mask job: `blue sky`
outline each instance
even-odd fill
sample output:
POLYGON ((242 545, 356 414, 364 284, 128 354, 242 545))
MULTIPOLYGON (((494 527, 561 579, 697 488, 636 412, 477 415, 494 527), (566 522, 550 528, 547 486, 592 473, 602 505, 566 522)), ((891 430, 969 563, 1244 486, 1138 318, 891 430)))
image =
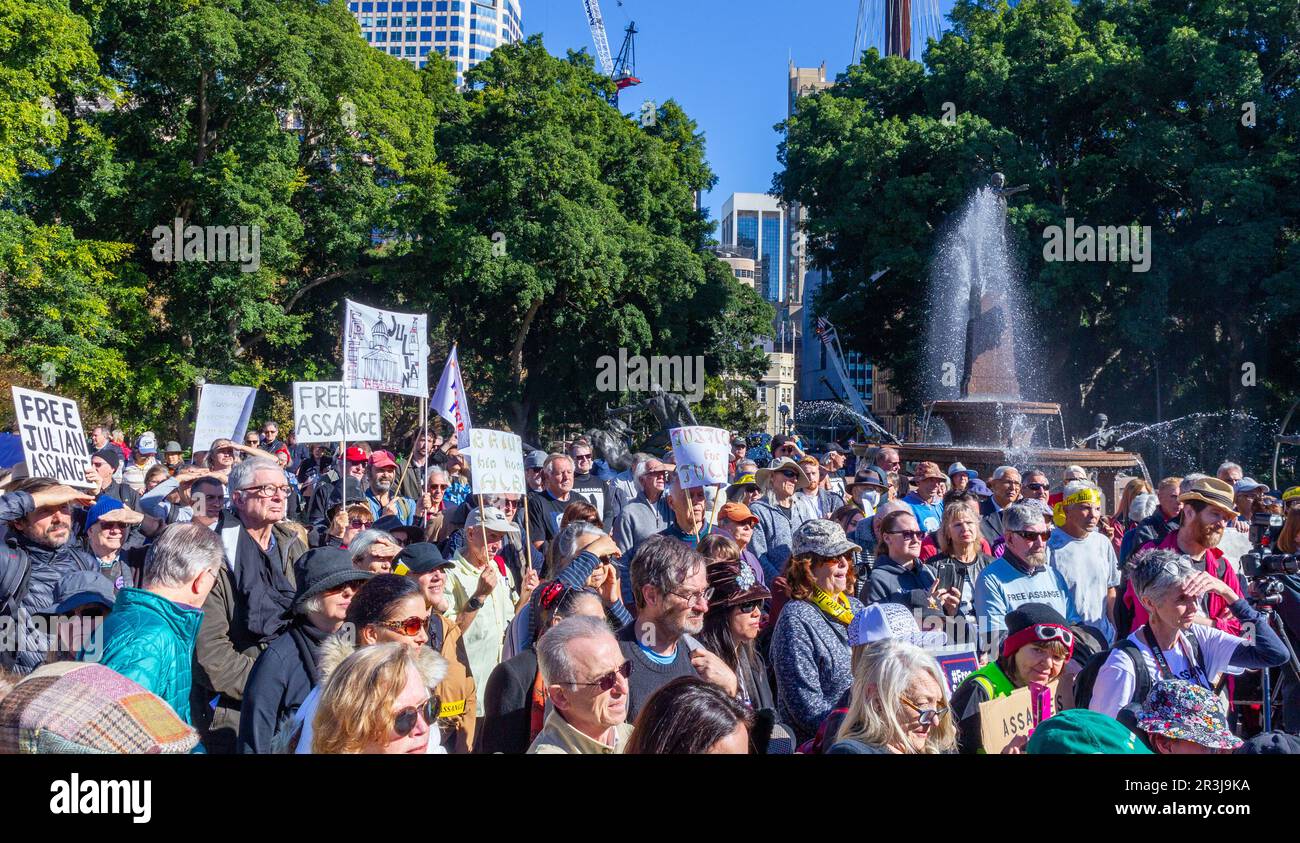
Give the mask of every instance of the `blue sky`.
MULTIPOLYGON (((785 118, 787 109, 788 63, 792 58, 797 66, 815 66, 825 61, 830 80, 845 69, 850 60, 858 3, 854 0, 627 0, 600 0, 612 51, 616 56, 628 21, 637 22, 637 71, 644 84, 624 91, 620 104, 624 112, 638 111, 642 101, 675 99, 697 121, 706 138, 708 160, 719 179, 716 187, 704 199, 715 222, 727 196, 734 192, 766 192, 778 167, 776 152, 779 137, 772 127, 785 118)), ((570 47, 596 54, 581 0, 521 0, 525 34, 541 33, 549 52, 562 57, 570 47)), ((952 0, 940 0, 940 7, 946 15, 952 0)))

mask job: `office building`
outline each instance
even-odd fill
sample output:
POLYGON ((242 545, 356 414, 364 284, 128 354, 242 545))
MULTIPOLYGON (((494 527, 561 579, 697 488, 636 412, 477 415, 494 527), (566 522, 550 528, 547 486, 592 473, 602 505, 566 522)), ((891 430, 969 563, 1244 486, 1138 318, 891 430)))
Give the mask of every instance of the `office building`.
POLYGON ((756 289, 765 300, 775 303, 783 302, 785 294, 788 235, 785 210, 777 198, 767 194, 751 193, 733 193, 723 204, 721 226, 721 247, 741 247, 753 250, 758 264, 757 269, 756 289))
POLYGON ((456 64, 458 85, 462 82, 464 72, 481 62, 499 45, 518 42, 523 39, 520 0, 349 0, 348 9, 357 17, 365 41, 393 56, 402 58, 421 68, 427 63, 430 54, 440 54, 456 64))

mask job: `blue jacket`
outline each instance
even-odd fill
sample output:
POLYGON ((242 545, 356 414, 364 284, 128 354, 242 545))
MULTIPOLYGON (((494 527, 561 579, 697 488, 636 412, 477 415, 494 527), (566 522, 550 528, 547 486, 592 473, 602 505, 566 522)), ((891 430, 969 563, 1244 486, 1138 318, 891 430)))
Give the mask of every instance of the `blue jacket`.
POLYGON ((791 501, 791 511, 789 517, 777 506, 763 499, 757 501, 749 508, 759 523, 755 526, 749 547, 758 559, 769 582, 784 573, 784 569, 791 554, 793 532, 806 521, 817 517, 806 504, 800 504, 797 497, 791 501))
MULTIPOLYGON (((125 588, 118 592, 113 610, 106 618, 98 634, 100 663, 141 685, 167 702, 182 720, 191 724, 190 700, 195 643, 203 616, 202 610, 181 605, 151 592, 134 588, 125 588)), ((96 652, 93 645, 86 647, 86 653, 96 652)))

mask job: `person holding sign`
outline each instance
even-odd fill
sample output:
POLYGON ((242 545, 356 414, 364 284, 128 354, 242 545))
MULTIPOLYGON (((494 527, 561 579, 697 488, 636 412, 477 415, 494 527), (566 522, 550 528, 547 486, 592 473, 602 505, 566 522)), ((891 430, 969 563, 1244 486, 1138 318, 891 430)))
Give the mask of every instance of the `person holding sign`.
MULTIPOLYGON (((969 676, 953 693, 952 708, 958 722, 958 749, 961 754, 983 753, 980 705, 990 700, 1008 695, 1032 682, 1045 685, 1058 678, 1072 654, 1075 638, 1066 621, 1056 610, 1046 604, 1024 603, 1004 617, 1008 635, 1002 642, 1000 656, 969 676)), ((1005 751, 1018 752, 1023 741, 1017 741, 1005 751)))
POLYGON ((934 657, 918 646, 892 638, 887 638, 868 646, 856 662, 849 710, 826 754, 942 754, 951 752, 956 738, 943 673, 934 657))

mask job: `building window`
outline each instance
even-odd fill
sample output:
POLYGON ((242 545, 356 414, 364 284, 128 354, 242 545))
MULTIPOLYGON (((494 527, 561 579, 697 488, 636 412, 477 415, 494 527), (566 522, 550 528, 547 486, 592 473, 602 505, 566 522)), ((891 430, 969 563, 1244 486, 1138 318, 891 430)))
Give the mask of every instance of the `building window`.
POLYGON ((441 15, 436 17, 436 26, 441 27, 445 27, 447 24, 447 16, 441 15))
POLYGON ((416 47, 412 46, 407 46, 409 47, 405 47, 405 56, 412 57, 416 56, 416 47))
POLYGON ((385 28, 388 27, 388 19, 385 15, 385 17, 378 17, 376 20, 376 26, 385 28))
POLYGON ((412 12, 417 11, 419 5, 418 0, 407 0, 405 7, 406 12, 412 12))
POLYGON ((359 9, 359 3, 353 2, 348 4, 349 11, 353 12, 357 12, 359 9))
POLYGON ((450 56, 455 57, 462 55, 461 50, 462 50, 461 46, 457 45, 451 45, 449 52, 450 56))
POLYGON ((365 32, 364 35, 366 41, 368 42, 372 42, 372 38, 373 34, 370 32, 365 32))
POLYGON ((434 10, 434 4, 433 0, 423 0, 420 3, 420 11, 425 12, 430 12, 434 10))
POLYGON ((374 2, 361 2, 361 12, 374 12, 374 2))
POLYGON ((418 55, 424 57, 422 56, 427 56, 431 48, 427 46, 420 46, 419 49, 418 55))
POLYGON ((379 31, 374 33, 376 42, 382 43, 387 41, 388 35, 387 31, 379 31))
POLYGON ((420 42, 428 42, 432 40, 432 32, 426 30, 420 32, 420 42))
POLYGON ((444 31, 439 31, 435 33, 435 40, 441 42, 447 40, 447 33, 444 31))
POLYGON ((381 1, 377 3, 377 11, 384 12, 388 12, 388 2, 381 1))
POLYGON ((417 24, 417 16, 407 16, 405 25, 408 27, 415 27, 417 24))
POLYGON ((362 15, 360 19, 361 26, 364 28, 373 26, 373 16, 367 15, 362 15))
POLYGON ((435 11, 443 12, 447 11, 448 5, 447 0, 437 0, 435 11))
POLYGON ((420 16, 420 27, 433 27, 433 16, 420 16))
POLYGON ((461 28, 463 25, 463 17, 456 15, 451 15, 450 18, 450 26, 454 28, 461 28))

